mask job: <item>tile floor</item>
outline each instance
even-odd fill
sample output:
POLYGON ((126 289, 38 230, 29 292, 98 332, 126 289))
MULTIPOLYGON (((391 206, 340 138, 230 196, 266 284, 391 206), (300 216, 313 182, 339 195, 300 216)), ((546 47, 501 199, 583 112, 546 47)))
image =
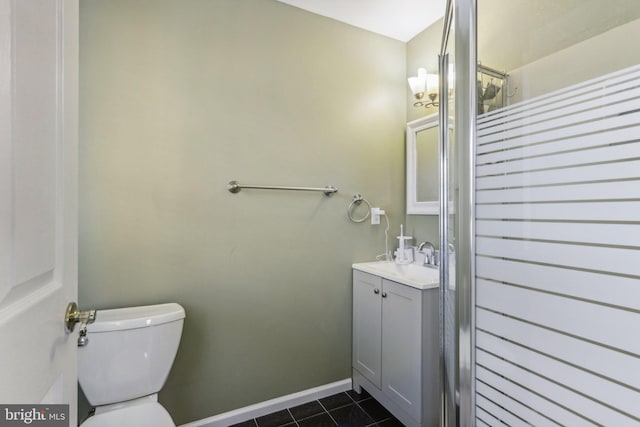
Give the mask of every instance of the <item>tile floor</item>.
POLYGON ((236 424, 231 427, 278 427, 282 426, 293 427, 332 427, 336 426, 345 427, 402 427, 403 425, 381 405, 365 391, 360 396, 351 390, 347 392, 337 394, 250 420, 242 423, 236 424))

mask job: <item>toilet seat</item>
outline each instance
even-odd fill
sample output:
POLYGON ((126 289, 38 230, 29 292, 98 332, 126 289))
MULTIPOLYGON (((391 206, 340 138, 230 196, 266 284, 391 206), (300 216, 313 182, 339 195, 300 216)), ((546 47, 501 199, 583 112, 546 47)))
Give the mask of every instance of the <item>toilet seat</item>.
POLYGON ((81 427, 177 427, 166 409, 156 402, 148 402, 150 403, 138 404, 123 408, 106 412, 89 417, 86 421, 81 424, 81 427))

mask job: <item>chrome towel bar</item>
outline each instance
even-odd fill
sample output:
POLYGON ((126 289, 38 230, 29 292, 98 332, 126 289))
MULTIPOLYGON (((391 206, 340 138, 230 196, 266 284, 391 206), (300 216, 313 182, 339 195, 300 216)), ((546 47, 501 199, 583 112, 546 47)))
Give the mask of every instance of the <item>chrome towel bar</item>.
POLYGON ((239 192, 242 188, 253 189, 281 190, 306 191, 316 191, 323 192, 325 196, 331 196, 339 190, 333 186, 326 186, 322 188, 306 187, 273 186, 243 185, 240 184, 236 181, 230 181, 228 184, 228 191, 235 194, 239 192))

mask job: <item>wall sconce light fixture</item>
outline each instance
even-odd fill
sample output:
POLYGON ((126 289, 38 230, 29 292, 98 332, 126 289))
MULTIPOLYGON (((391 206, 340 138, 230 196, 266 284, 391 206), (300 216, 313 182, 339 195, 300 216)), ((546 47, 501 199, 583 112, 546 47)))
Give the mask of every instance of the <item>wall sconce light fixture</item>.
MULTIPOLYGON (((439 76, 436 74, 428 74, 424 68, 418 68, 418 76, 408 78, 409 85, 416 100, 413 107, 420 107, 424 106, 426 108, 439 106, 437 99, 439 95, 439 76), (426 93, 428 99, 423 99, 425 94, 426 93)), ((455 80, 455 72, 452 64, 449 64, 448 75, 448 97, 452 98, 455 80)))
POLYGON ((436 107, 440 104, 437 101, 439 86, 439 78, 437 74, 428 74, 425 68, 418 68, 418 76, 408 78, 408 82, 413 94, 417 101, 413 103, 414 107, 426 107, 424 108, 436 107), (425 93, 426 93, 428 99, 424 99, 425 93))

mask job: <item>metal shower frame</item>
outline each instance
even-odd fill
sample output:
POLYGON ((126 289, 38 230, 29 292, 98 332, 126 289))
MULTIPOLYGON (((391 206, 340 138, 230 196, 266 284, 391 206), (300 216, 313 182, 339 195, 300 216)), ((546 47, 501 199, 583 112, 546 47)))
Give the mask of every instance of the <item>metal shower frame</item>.
MULTIPOLYGON (((455 296, 457 343, 457 360, 451 361, 456 369, 458 377, 452 395, 446 395, 444 380, 446 363, 444 349, 444 287, 449 276, 448 265, 449 250, 441 250, 440 296, 441 336, 440 355, 441 365, 442 409, 441 426, 473 426, 475 419, 475 212, 475 153, 477 102, 477 0, 448 0, 446 9, 441 48, 439 57, 441 93, 447 93, 448 54, 447 47, 452 33, 455 41, 455 55, 456 81, 455 100, 456 116, 454 136, 456 141, 459 159, 448 159, 449 133, 441 129, 448 129, 448 101, 440 106, 440 163, 441 177, 440 200, 440 248, 447 248, 449 244, 449 208, 448 167, 450 160, 458 163, 459 185, 456 207, 456 281, 455 296), (454 416, 449 415, 446 408, 456 408, 454 416)), ((448 97, 440 97, 443 101, 448 97)))

